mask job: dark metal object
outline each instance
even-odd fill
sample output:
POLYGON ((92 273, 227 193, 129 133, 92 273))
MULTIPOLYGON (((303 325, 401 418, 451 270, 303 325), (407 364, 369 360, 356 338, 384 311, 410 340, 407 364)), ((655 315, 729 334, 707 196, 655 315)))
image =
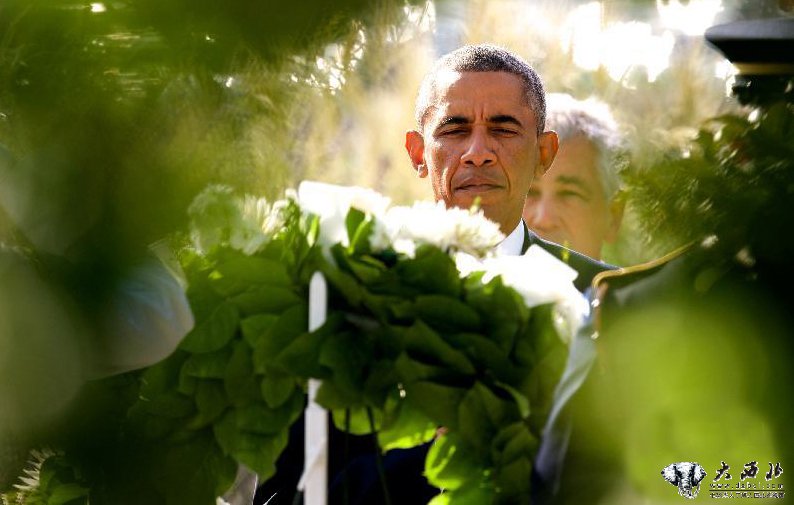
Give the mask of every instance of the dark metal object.
POLYGON ((746 20, 713 26, 706 31, 704 38, 726 56, 738 69, 739 73, 733 86, 733 92, 742 104, 762 105, 781 100, 794 102, 794 18, 774 18, 770 19, 746 20))

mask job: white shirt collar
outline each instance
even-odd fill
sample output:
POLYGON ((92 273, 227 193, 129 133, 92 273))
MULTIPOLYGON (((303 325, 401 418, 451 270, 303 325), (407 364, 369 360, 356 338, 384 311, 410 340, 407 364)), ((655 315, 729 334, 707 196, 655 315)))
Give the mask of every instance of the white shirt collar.
POLYGON ((524 241, 524 231, 523 220, 520 220, 516 227, 503 241, 496 246, 496 253, 499 255, 516 256, 521 255, 524 241))

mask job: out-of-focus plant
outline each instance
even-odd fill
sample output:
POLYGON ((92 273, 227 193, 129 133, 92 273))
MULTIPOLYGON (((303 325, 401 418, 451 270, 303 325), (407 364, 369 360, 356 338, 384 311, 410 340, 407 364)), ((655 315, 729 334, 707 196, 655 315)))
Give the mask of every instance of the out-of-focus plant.
POLYGON ((0 346, 3 350, 0 396, 0 439, 9 441, 0 457, 2 484, 8 484, 22 464, 27 447, 61 428, 68 433, 87 424, 109 430, 118 419, 102 409, 101 393, 94 394, 95 406, 81 401, 82 415, 71 416, 74 400, 88 374, 85 356, 96 352, 105 319, 119 287, 148 253, 148 244, 185 225, 188 202, 209 182, 225 182, 267 195, 279 194, 303 164, 292 155, 303 148, 298 134, 304 122, 291 123, 293 111, 327 92, 321 85, 329 74, 318 68, 316 59, 332 43, 342 48, 341 73, 348 72, 363 32, 386 30, 383 25, 400 24, 411 1, 389 0, 373 5, 363 1, 280 3, 236 1, 222 6, 207 2, 103 2, 55 1, 29 2, 10 0, 0 5, 0 269, 4 277, 0 290, 0 346))
MULTIPOLYGON (((766 464, 790 460, 794 452, 789 433, 791 404, 779 401, 791 382, 791 313, 788 293, 794 280, 790 259, 794 249, 790 231, 794 223, 789 209, 794 198, 794 161, 790 138, 794 122, 794 110, 788 98, 744 115, 725 115, 704 122, 694 139, 681 149, 666 151, 627 174, 628 193, 638 211, 639 223, 660 249, 692 244, 684 252, 650 270, 629 271, 604 281, 598 319, 601 323, 597 372, 591 374, 573 406, 576 426, 567 472, 568 486, 562 485, 559 503, 599 502, 604 503, 666 503, 675 495, 658 473, 665 465, 680 461, 697 461, 713 476, 723 460, 737 472, 750 461, 766 464)), ((772 479, 759 477, 759 488, 772 479)), ((772 485, 787 486, 783 478, 772 485)))
POLYGON ((666 153, 648 167, 629 174, 631 198, 636 200, 643 225, 650 235, 672 246, 693 242, 707 241, 717 257, 746 268, 749 272, 762 271, 770 281, 784 272, 790 272, 789 259, 794 251, 794 242, 788 232, 794 228, 794 219, 788 209, 794 197, 794 146, 789 139, 794 128, 794 108, 791 103, 779 102, 770 107, 753 111, 749 117, 725 115, 706 122, 695 139, 684 151, 666 153))

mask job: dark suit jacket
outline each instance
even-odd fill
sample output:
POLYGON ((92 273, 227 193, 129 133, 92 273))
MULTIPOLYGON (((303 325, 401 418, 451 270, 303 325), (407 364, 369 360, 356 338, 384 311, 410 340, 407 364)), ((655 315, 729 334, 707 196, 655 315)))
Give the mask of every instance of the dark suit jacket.
POLYGON ((719 254, 696 246, 650 263, 598 276, 595 283, 599 296, 598 361, 568 406, 571 423, 570 438, 556 493, 535 503, 564 504, 600 503, 618 486, 638 494, 627 499, 633 502, 665 497, 674 500, 678 490, 659 475, 664 466, 682 461, 696 461, 708 471, 701 493, 706 494, 723 457, 737 475, 749 459, 759 459, 759 480, 763 485, 767 463, 757 429, 760 424, 771 432, 780 455, 792 457, 794 446, 790 441, 791 403, 778 401, 788 395, 793 375, 789 359, 794 355, 790 329, 794 324, 790 302, 776 288, 781 279, 787 282, 789 295, 793 279, 779 268, 765 269, 759 262, 753 270, 734 261, 727 261, 719 254), (647 384, 655 384, 676 394, 648 394, 647 384), (752 377, 751 395, 738 386, 744 377, 752 377), (729 459, 732 450, 739 453, 743 443, 747 459, 729 459), (686 433, 688 442, 683 443, 672 435, 686 433))

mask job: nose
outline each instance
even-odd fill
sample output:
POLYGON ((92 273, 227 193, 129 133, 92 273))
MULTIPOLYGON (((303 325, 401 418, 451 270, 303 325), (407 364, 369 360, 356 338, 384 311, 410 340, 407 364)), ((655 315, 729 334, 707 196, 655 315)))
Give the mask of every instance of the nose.
POLYGON ((541 197, 532 201, 528 201, 527 206, 527 225, 532 229, 540 233, 553 230, 556 226, 557 222, 553 205, 548 199, 541 197))
POLYGON ((495 162, 496 158, 495 154, 491 148, 487 134, 482 128, 475 128, 472 132, 469 138, 469 142, 467 148, 461 157, 462 163, 469 166, 479 167, 491 165, 495 162))

